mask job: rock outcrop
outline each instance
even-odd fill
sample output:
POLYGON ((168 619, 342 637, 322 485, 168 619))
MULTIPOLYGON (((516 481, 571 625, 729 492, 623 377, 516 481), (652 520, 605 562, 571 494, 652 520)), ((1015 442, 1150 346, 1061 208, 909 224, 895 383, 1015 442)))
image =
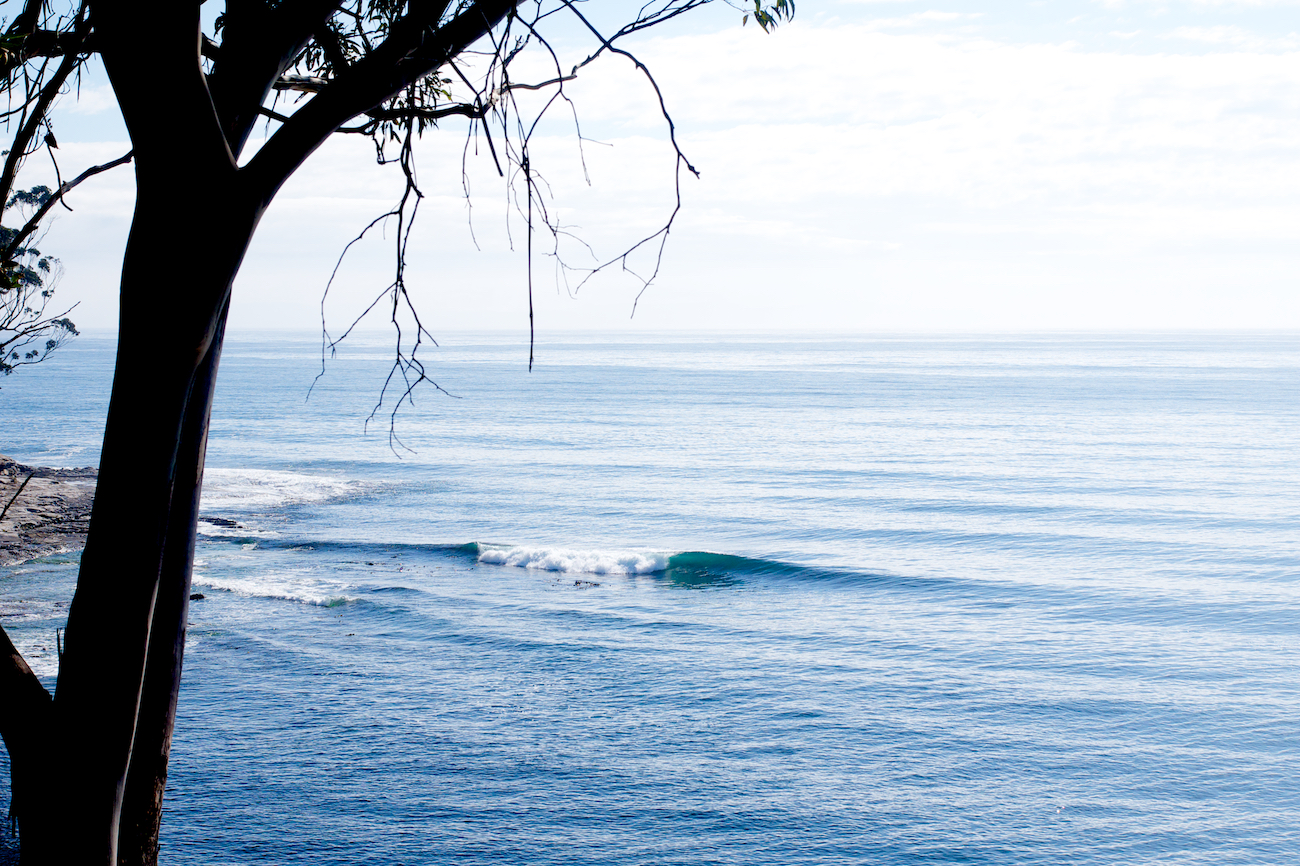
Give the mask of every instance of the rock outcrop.
POLYGON ((79 549, 83 546, 93 501, 97 470, 91 467, 75 469, 24 466, 5 456, 0 454, 0 549, 0 567, 52 554, 79 549))

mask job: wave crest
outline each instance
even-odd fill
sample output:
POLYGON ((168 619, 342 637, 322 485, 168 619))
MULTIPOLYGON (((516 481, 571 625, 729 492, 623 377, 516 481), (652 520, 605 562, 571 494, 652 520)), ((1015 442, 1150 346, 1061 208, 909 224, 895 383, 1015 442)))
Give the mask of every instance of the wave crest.
POLYGON ((631 551, 577 550, 526 546, 502 547, 479 545, 477 560, 481 563, 555 572, 613 575, 622 574, 628 575, 651 574, 666 571, 671 554, 631 551))

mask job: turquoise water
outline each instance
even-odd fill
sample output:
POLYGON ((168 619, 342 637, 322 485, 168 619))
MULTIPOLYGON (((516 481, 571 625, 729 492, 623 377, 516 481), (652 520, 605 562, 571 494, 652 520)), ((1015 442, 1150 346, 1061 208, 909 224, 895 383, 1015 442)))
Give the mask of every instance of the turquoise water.
MULTIPOLYGON (((566 336, 540 345, 535 372, 526 372, 527 346, 501 335, 457 335, 429 356, 448 397, 427 390, 396 419, 401 445, 390 444, 386 411, 362 431, 388 365, 381 343, 357 343, 304 400, 320 360, 314 340, 287 335, 229 344, 214 414, 196 590, 163 839, 166 863, 850 864, 1281 863, 1300 860, 1299 712, 1300 708, 1300 335, 968 337, 566 336)), ((81 338, 60 358, 0 382, 5 453, 51 466, 95 464, 112 343, 81 338)), ((0 620, 44 676, 54 676, 52 639, 75 576, 75 556, 0 571, 0 620)))

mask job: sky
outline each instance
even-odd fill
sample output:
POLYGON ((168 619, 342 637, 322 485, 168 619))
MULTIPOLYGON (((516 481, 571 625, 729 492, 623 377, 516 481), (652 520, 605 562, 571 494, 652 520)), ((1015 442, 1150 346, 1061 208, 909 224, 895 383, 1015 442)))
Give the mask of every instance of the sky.
MULTIPOLYGON (((1071 0, 999 3, 952 0, 802 0, 795 21, 767 35, 720 2, 629 43, 660 84, 683 150, 701 177, 681 177, 682 204, 656 280, 637 299, 641 283, 615 269, 575 289, 557 278, 553 259, 538 255, 533 282, 539 330, 713 330, 956 331, 1297 329, 1300 317, 1300 3, 1263 0, 1071 0)), ((585 142, 561 113, 541 127, 531 161, 548 184, 552 212, 604 260, 661 226, 674 207, 673 156, 652 90, 627 61, 611 56, 587 67, 569 87, 585 142)), ((431 331, 527 328, 528 290, 523 224, 485 152, 463 162, 467 127, 454 119, 421 140, 417 160, 425 198, 411 248, 408 285, 431 331)), ((267 328, 318 329, 323 289, 342 247, 401 193, 397 169, 377 167, 369 143, 343 136, 325 147, 288 183, 264 218, 236 284, 229 333, 267 328)), ((115 327, 117 277, 133 204, 130 167, 89 180, 74 193, 42 244, 65 262, 59 299, 80 304, 73 317, 80 327, 115 327)), ((94 69, 54 114, 63 175, 126 152, 126 136, 104 76, 94 69)), ((392 233, 354 247, 335 282, 325 314, 332 329, 345 324, 389 281, 392 233)), ((574 60, 591 50, 578 29, 560 22, 550 36, 574 60)), ((596 2, 587 7, 599 22, 613 23, 633 10, 625 4, 596 2)), ((49 182, 52 173, 40 155, 31 160, 23 181, 49 182)), ((583 246, 567 240, 561 250, 575 266, 593 261, 583 246)))

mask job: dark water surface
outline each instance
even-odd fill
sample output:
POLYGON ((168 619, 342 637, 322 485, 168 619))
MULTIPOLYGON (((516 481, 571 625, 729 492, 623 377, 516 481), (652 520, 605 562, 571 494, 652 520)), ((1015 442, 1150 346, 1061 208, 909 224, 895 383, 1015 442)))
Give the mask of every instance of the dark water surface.
MULTIPOLYGON (((199 565, 163 838, 165 863, 1034 864, 1087 863, 1276 864, 1300 861, 1300 668, 1300 336, 1285 335, 963 337, 574 337, 541 346, 539 368, 526 373, 526 346, 500 336, 467 334, 436 352, 434 370, 455 399, 426 393, 398 417, 402 460, 390 451, 385 412, 361 432, 386 366, 382 345, 359 343, 303 402, 318 363, 312 342, 287 335, 229 345, 214 418, 199 565)), ((3 383, 4 450, 22 461, 61 465, 96 463, 112 344, 82 338, 61 358, 3 383)), ((43 676, 54 677, 53 638, 75 578, 75 555, 0 571, 0 620, 43 676)))

